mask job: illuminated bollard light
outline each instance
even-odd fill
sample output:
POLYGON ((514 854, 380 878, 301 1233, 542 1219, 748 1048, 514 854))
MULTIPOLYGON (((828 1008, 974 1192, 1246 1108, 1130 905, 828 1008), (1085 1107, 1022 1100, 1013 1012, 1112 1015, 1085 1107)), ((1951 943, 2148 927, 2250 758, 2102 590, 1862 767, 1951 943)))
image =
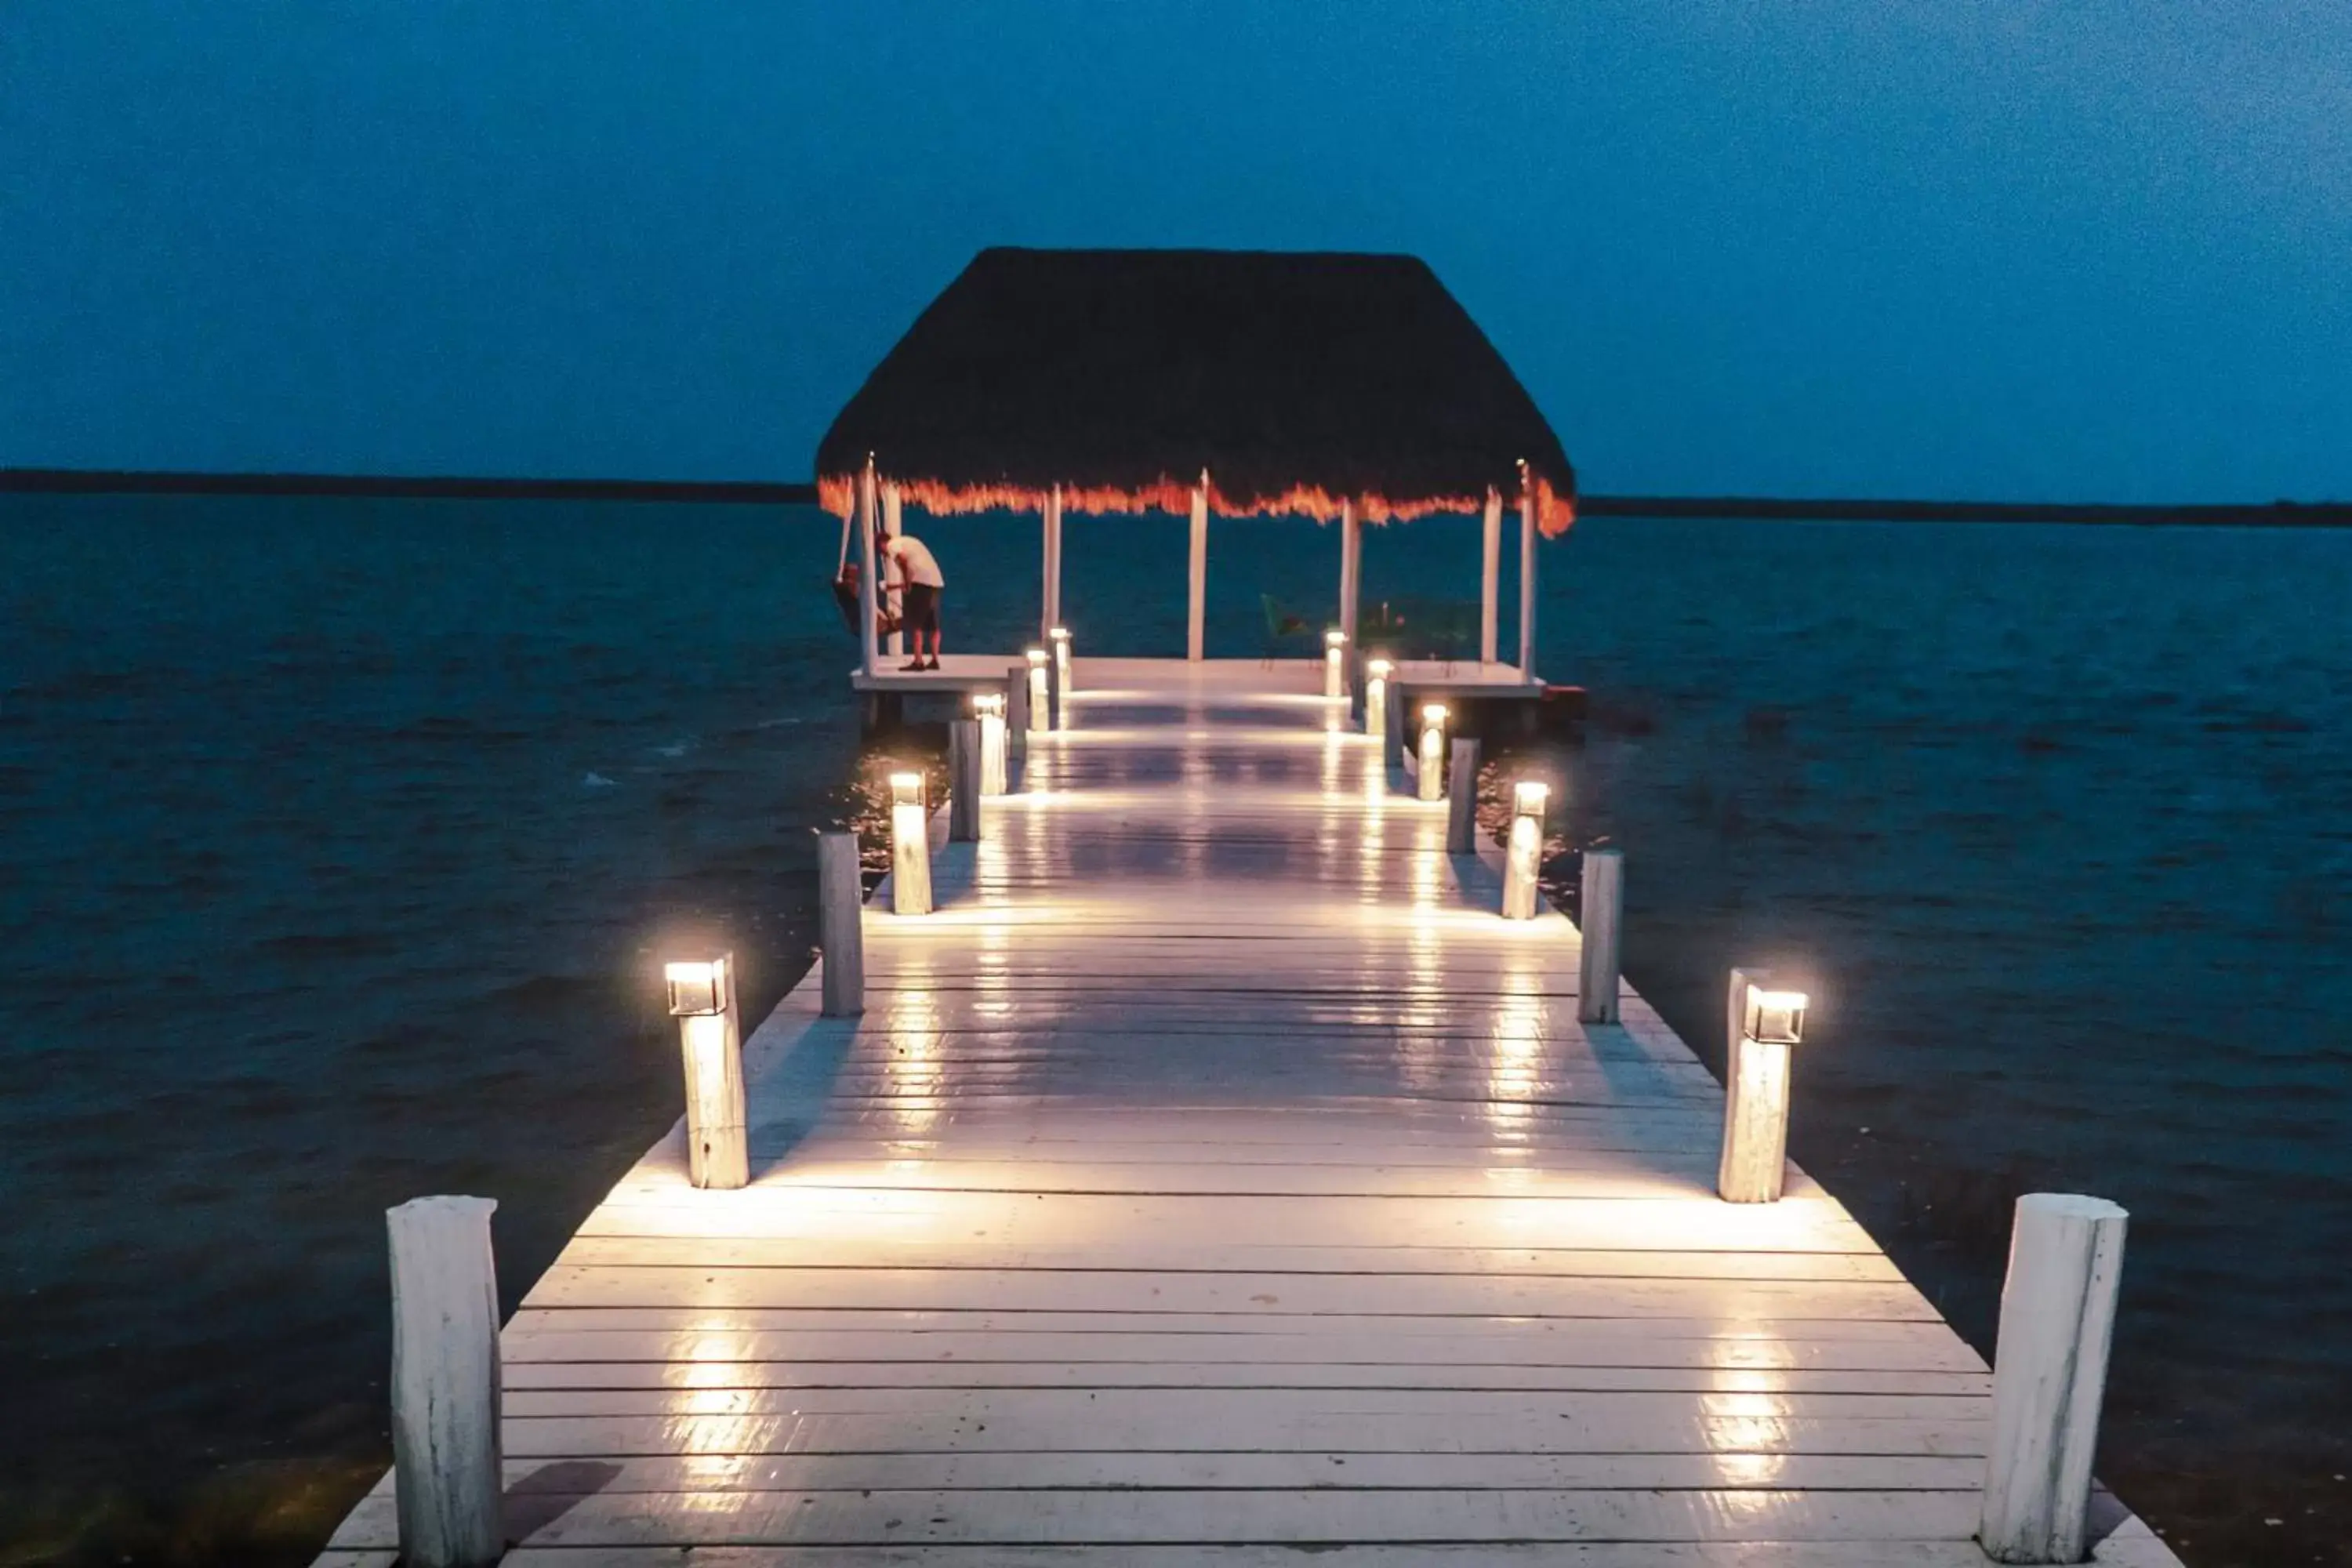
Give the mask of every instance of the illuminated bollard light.
POLYGON ((950 842, 975 842, 981 837, 981 777, 982 766, 980 728, 978 720, 954 720, 950 724, 950 768, 949 838, 950 842))
POLYGON ((1548 803, 1549 784, 1541 781, 1523 780, 1515 784, 1512 817, 1507 837, 1500 912, 1508 920, 1529 920, 1535 917, 1538 893, 1537 881, 1544 837, 1544 819, 1548 803))
POLYGON ((1979 1540, 1987 1556, 2004 1563, 2074 1563, 2084 1555, 2094 1449, 2099 1423, 2127 1220, 2124 1208, 2098 1197, 2036 1193, 2018 1199, 1996 1343, 1991 1434, 1979 1540))
POLYGON ((1366 735, 1375 738, 1384 738, 1387 732, 1388 681, 1393 667, 1389 659, 1374 657, 1367 662, 1363 722, 1366 735))
POLYGON ((1580 931, 1579 1021, 1584 1023, 1620 1023, 1619 1000, 1622 959, 1622 851, 1613 847, 1589 848, 1583 853, 1580 900, 1580 931))
POLYGON ((899 773, 889 775, 891 794, 893 912, 901 915, 919 915, 931 912, 932 896, 927 806, 923 775, 917 773, 899 773))
POLYGON ((1326 652, 1324 658, 1324 697, 1336 699, 1346 695, 1345 663, 1346 637, 1343 631, 1333 629, 1325 633, 1326 652))
MULTIPOLYGON (((1073 689, 1073 651, 1072 636, 1068 628, 1057 626, 1049 629, 1048 636, 1057 692, 1064 701, 1073 689)), ((1058 701, 1055 728, 1062 727, 1058 701)))
POLYGON ((1003 695, 992 692, 976 693, 972 701, 980 730, 981 784, 979 793, 983 796, 1002 796, 1008 791, 1006 700, 1003 695))
POLYGON ((1778 1202, 1783 1190, 1792 1047, 1801 1042, 1808 999, 1804 993, 1772 989, 1769 973, 1737 969, 1731 972, 1727 999, 1729 1046, 1727 1059, 1726 1119, 1717 1187, 1723 1200, 1737 1203, 1778 1202))
POLYGON ((698 1189, 738 1189, 748 1184, 748 1135, 738 1006, 730 954, 711 960, 671 963, 665 969, 669 1011, 679 1022, 686 1090, 686 1130, 689 1183, 698 1189))
POLYGON ((424 1568, 488 1568, 499 1561, 507 1545, 501 1510, 500 1367, 498 1301, 490 1226, 495 1201, 469 1196, 428 1196, 387 1210, 393 1327, 391 1401, 400 1561, 424 1568))
POLYGON ((1422 726, 1417 752, 1417 796, 1423 802, 1433 802, 1444 797, 1444 748, 1447 709, 1443 703, 1425 703, 1422 710, 1422 726))
POLYGON ((1047 731, 1054 727, 1053 706, 1050 686, 1050 663, 1047 649, 1032 647, 1024 651, 1027 663, 1027 708, 1028 730, 1033 734, 1047 731))
POLYGON ((855 1016, 864 1012, 863 905, 861 873, 856 836, 850 831, 830 830, 817 833, 819 945, 823 957, 821 1016, 835 1017, 855 1016))

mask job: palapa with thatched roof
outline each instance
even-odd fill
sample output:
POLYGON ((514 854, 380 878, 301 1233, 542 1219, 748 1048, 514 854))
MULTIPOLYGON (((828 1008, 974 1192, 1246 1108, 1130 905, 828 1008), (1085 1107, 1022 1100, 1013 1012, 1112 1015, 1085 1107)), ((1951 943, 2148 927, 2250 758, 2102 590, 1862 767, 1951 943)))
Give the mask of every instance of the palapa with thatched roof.
POLYGON ((1453 510, 1488 513, 1486 658, 1492 659, 1496 510, 1506 496, 1521 507, 1529 564, 1535 533, 1560 534, 1573 520, 1574 473, 1558 438, 1494 346, 1421 259, 1401 256, 1185 250, 1047 250, 1000 247, 982 251, 877 365, 822 438, 815 465, 821 502, 845 519, 881 493, 892 516, 903 501, 942 514, 1007 507, 1046 514, 1045 622, 1056 619, 1061 511, 1193 513, 1193 658, 1198 658, 1205 515, 1299 514, 1348 524, 1342 628, 1353 633, 1358 525, 1453 510))

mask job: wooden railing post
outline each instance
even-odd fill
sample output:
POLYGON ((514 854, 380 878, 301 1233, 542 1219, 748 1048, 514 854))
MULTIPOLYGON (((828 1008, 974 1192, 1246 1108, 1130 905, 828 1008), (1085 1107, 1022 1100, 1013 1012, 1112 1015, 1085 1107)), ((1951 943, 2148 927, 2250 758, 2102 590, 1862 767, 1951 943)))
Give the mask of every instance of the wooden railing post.
POLYGON ((1614 1024, 1620 1022, 1621 940, 1622 903, 1622 851, 1613 847, 1593 847, 1583 852, 1580 900, 1580 932, 1579 1022, 1614 1024))
POLYGON ((1775 989, 1767 971, 1735 969, 1730 972, 1727 999, 1727 1034, 1726 1119, 1718 1176, 1719 1195, 1733 1203, 1777 1203, 1783 1191, 1792 1048, 1801 1040, 1807 998, 1801 994, 1775 989))
POLYGON ((1388 768, 1401 765, 1406 742, 1405 695, 1401 680, 1391 676, 1384 684, 1384 719, 1381 730, 1383 740, 1383 765, 1388 768))
POLYGON ((387 1211, 393 1321, 391 1396, 398 1539, 403 1563, 416 1568, 488 1568, 503 1555, 499 1311, 490 1227, 494 1201, 467 1196, 421 1197, 387 1211))
POLYGON ((918 773, 891 773, 892 912, 907 916, 928 914, 933 910, 929 839, 929 815, 923 774, 918 773))
POLYGON ((666 966, 669 1012, 678 1019, 685 1082, 686 1124, 689 1183, 698 1189, 739 1189, 748 1184, 748 1137, 739 1010, 731 953, 710 960, 671 963, 666 966))
POLYGON ((1481 766, 1481 743, 1476 738, 1458 737, 1451 742, 1447 784, 1448 819, 1445 844, 1448 854, 1475 854, 1477 781, 1481 766))
POLYGON ((982 763, 981 725, 979 720, 951 720, 950 727, 950 838, 951 842, 976 842, 981 837, 982 763))
POLYGON ((824 961, 821 1014, 825 1016, 852 1016, 864 1012, 863 903, 857 836, 846 830, 829 830, 817 833, 819 942, 824 961))
POLYGON ((2109 1201, 2081 1195, 2035 1193, 2018 1200, 1996 1343, 1991 1436, 1979 1540, 1988 1557, 2003 1563, 2074 1563, 2084 1557, 2094 1451, 2101 1410, 2127 1222, 2126 1211, 2109 1201))

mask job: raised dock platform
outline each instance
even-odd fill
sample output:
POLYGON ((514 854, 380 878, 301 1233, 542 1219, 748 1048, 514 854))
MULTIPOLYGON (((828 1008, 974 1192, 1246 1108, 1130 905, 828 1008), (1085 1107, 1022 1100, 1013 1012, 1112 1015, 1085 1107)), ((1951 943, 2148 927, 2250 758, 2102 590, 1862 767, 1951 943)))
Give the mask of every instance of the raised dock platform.
MULTIPOLYGON (((935 843, 936 913, 899 919, 878 893, 866 916, 867 1013, 821 1020, 812 974, 748 1042, 753 1181, 739 1193, 693 1190, 676 1132, 618 1183, 503 1332, 509 1563, 542 1568, 1141 1565, 1512 1568, 1974 1568, 1991 1382, 1985 1366, 1836 1203, 1795 1170, 1778 1205, 1727 1205, 1714 1195, 1723 1089, 1630 989, 1617 1026, 1576 1023, 1577 932, 1556 912, 1513 923, 1496 917, 1496 861, 1444 853, 1444 807, 1410 799, 1301 666, 1256 672, 1079 662, 1070 729, 1034 743, 1023 792, 987 802, 978 845, 935 843)), ((321 1564, 388 1568, 394 1540, 389 1481, 353 1510, 321 1564)), ((2095 1562, 2152 1568, 2176 1561, 2147 1528, 2102 1499, 2095 1562)))

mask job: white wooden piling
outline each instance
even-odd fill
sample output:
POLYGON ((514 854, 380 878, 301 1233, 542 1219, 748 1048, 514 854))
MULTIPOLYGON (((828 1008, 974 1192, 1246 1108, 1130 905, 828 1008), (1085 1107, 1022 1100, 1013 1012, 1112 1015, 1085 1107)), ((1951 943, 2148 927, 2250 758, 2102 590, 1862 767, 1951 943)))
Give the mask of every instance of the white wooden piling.
POLYGON ((932 912, 932 894, 929 837, 929 814, 921 773, 903 773, 890 775, 892 841, 892 908, 895 914, 911 916, 932 912))
POLYGON ((1359 633, 1361 567, 1362 520, 1349 499, 1342 501, 1341 524, 1342 562, 1339 597, 1339 628, 1349 645, 1356 641, 1359 633))
POLYGON ((1382 726, 1384 766, 1401 765, 1406 742, 1405 694, 1401 681, 1392 678, 1384 684, 1384 721, 1382 726))
POLYGON ((1066 666, 1049 649, 1045 667, 1045 699, 1044 705, 1047 729, 1056 731, 1065 728, 1065 692, 1061 678, 1066 666))
POLYGON ((670 963, 666 970, 671 1015, 678 1019, 685 1086, 685 1115, 689 1184, 701 1189, 733 1190, 748 1185, 748 1136, 740 1015, 731 955, 723 954, 713 960, 670 963))
POLYGON ((856 1016, 864 1012, 865 973, 861 869, 856 835, 845 829, 817 832, 817 863, 819 943, 824 961, 821 1014, 835 1017, 856 1016))
POLYGON ((1498 635, 1498 585, 1500 552, 1501 498, 1496 488, 1488 487, 1482 519, 1481 614, 1480 657, 1483 665, 1491 665, 1496 660, 1498 635))
POLYGON ((1751 991, 1772 992, 1772 978, 1768 971, 1734 968, 1729 974, 1727 994, 1727 1039, 1724 1135, 1718 1170, 1718 1193, 1725 1201, 1735 1203, 1774 1203, 1781 1197, 1784 1184, 1791 1053, 1790 1041, 1754 1038, 1748 1027, 1751 991))
POLYGON ((1191 504, 1188 573, 1189 593, 1187 660, 1199 663, 1204 657, 1205 581, 1208 528, 1208 473, 1203 469, 1192 495, 1191 504))
POLYGON ((413 1568, 487 1568, 504 1552, 500 1434, 501 1393, 499 1309, 490 1225, 495 1201, 469 1196, 421 1197, 387 1211, 393 1317, 391 1395, 398 1538, 404 1563, 413 1568))
POLYGON ((1051 489, 1043 516, 1043 579, 1041 597, 1041 634, 1047 634, 1061 620, 1060 600, 1063 552, 1063 500, 1061 489, 1057 484, 1051 489))
MULTIPOLYGON (((883 481, 880 486, 880 524, 882 536, 886 541, 898 537, 904 530, 901 488, 894 481, 883 481)), ((877 588, 882 605, 892 619, 899 618, 903 610, 903 595, 891 595, 886 583, 877 580, 877 588)), ((887 657, 895 658, 905 651, 905 636, 902 629, 888 633, 882 650, 887 657)))
POLYGON ((2127 1222, 2126 1211, 2109 1201, 2076 1194, 2034 1194, 2019 1198, 2000 1309, 1994 1369, 1993 1421, 1979 1541, 1989 1557, 2004 1563, 2073 1563, 2084 1557, 2094 1451, 2098 1428, 2127 1222))
POLYGON ((1580 898, 1580 936, 1579 1022, 1614 1024, 1620 1022, 1619 997, 1622 964, 1622 851, 1613 847, 1593 847, 1583 852, 1580 898))
POLYGON ((954 720, 950 724, 950 813, 949 837, 951 842, 976 842, 981 837, 982 757, 981 727, 979 720, 954 720))
POLYGON ((1375 657, 1364 664, 1365 680, 1362 697, 1363 706, 1362 721, 1366 735, 1382 741, 1384 752, 1388 750, 1390 676, 1392 668, 1391 660, 1375 657))
POLYGON ((1538 877, 1541 862, 1549 785, 1541 781, 1523 780, 1514 784, 1511 820, 1506 844, 1506 858, 1500 912, 1507 920, 1532 920, 1538 903, 1538 877))
POLYGON ((875 542, 877 498, 875 468, 870 456, 857 480, 856 505, 861 569, 859 590, 861 667, 864 674, 870 678, 877 672, 879 659, 877 620, 880 591, 875 542))
POLYGON ((1481 765, 1481 743, 1476 738, 1462 737, 1452 740, 1447 785, 1448 818, 1445 844, 1448 854, 1475 854, 1476 847, 1475 811, 1477 800, 1477 781, 1481 765))
POLYGON ((1346 694, 1345 661, 1347 647, 1347 635, 1340 630, 1333 629, 1325 633, 1324 674, 1323 696, 1329 699, 1340 698, 1346 694))
POLYGON ((1062 728, 1065 716, 1060 710, 1060 705, 1074 689, 1074 653, 1072 635, 1067 627, 1056 625, 1047 629, 1048 646, 1053 656, 1057 699, 1055 728, 1062 728))
POLYGON ((1522 463, 1523 495, 1521 504, 1520 620, 1520 665, 1523 679, 1531 684, 1537 680, 1535 657, 1538 626, 1538 529, 1534 476, 1522 463))
POLYGON ((1006 687, 1006 732, 1008 755, 1026 757, 1028 750, 1028 736, 1031 729, 1030 711, 1030 680, 1029 667, 1025 662, 1009 667, 1006 687))
POLYGON ((1422 710, 1422 725, 1416 756, 1416 794, 1421 802, 1433 802, 1443 798, 1445 782, 1444 773, 1445 760, 1444 751, 1446 708, 1443 703, 1426 703, 1422 710))

